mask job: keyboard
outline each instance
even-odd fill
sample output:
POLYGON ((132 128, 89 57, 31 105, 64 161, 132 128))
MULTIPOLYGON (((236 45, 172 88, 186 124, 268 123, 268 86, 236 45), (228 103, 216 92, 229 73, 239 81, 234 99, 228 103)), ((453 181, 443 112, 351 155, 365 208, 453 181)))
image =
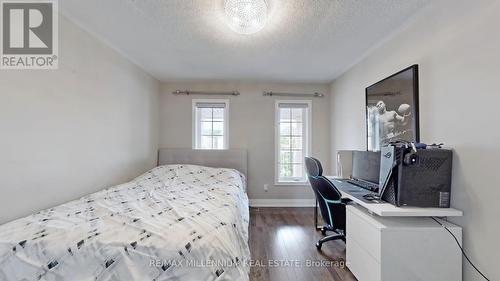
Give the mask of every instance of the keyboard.
POLYGON ((364 189, 368 190, 372 192, 378 193, 379 189, 378 185, 376 184, 371 183, 362 181, 354 180, 347 180, 348 183, 355 185, 364 189))

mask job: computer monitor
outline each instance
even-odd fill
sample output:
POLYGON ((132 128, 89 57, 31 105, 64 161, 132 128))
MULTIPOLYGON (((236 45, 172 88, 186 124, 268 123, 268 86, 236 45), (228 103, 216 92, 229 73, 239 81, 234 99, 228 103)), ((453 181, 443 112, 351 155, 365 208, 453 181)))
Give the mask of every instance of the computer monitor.
POLYGON ((372 183, 379 184, 380 167, 380 152, 364 151, 353 151, 352 172, 352 178, 367 181, 372 183))

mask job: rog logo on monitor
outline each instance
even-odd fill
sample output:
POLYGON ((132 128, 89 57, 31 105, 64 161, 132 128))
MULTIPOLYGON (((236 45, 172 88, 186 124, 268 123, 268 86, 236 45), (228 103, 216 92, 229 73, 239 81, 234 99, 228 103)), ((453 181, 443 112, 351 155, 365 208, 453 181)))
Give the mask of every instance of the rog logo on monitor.
POLYGON ((387 152, 387 153, 383 155, 384 157, 389 158, 393 155, 392 154, 391 152, 387 152))

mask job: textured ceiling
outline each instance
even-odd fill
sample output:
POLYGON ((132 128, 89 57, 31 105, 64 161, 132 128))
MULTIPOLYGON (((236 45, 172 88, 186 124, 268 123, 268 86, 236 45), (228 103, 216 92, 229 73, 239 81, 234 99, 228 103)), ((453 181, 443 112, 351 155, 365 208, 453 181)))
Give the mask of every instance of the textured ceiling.
POLYGON ((270 9, 268 22, 262 31, 252 35, 239 35, 230 30, 224 22, 223 0, 65 0, 59 2, 62 13, 87 30, 99 37, 157 78, 163 81, 184 80, 250 80, 312 82, 329 82, 338 76, 381 40, 396 30, 410 17, 431 0, 267 0, 270 9))

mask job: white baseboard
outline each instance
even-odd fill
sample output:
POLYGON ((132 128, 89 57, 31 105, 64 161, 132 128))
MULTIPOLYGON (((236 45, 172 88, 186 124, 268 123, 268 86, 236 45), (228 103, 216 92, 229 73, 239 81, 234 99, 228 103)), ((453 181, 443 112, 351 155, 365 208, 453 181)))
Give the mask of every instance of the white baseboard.
POLYGON ((314 207, 315 205, 315 199, 249 199, 250 207, 314 207))

